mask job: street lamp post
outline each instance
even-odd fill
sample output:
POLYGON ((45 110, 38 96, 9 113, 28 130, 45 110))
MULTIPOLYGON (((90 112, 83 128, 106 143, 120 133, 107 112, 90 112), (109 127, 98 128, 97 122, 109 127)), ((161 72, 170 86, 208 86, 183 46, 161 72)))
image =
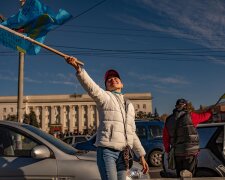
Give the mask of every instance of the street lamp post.
POLYGON ((23 120, 23 92, 24 82, 23 84, 24 78, 24 57, 25 57, 24 53, 20 52, 19 53, 19 64, 18 81, 18 97, 17 108, 18 122, 22 122, 23 120))
MULTIPOLYGON (((25 54, 23 52, 19 52, 19 61, 18 78, 18 95, 17 108, 17 112, 18 122, 22 122, 23 120, 23 97, 24 81, 24 60, 25 54)), ((21 5, 22 7, 25 2, 25 0, 20 0, 21 5)))

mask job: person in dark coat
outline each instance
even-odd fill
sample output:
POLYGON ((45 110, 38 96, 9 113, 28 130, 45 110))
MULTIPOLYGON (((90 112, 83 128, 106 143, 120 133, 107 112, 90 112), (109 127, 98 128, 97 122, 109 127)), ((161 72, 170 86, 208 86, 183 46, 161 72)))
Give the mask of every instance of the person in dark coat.
POLYGON ((196 128, 197 125, 210 119, 212 115, 212 109, 210 109, 205 112, 201 113, 189 112, 188 109, 188 101, 182 98, 176 101, 175 109, 174 109, 172 114, 166 119, 165 125, 163 131, 163 142, 166 154, 170 152, 171 147, 174 147, 175 162, 176 172, 179 178, 181 171, 186 170, 190 171, 194 177, 197 161, 197 155, 199 151, 199 137, 196 128))

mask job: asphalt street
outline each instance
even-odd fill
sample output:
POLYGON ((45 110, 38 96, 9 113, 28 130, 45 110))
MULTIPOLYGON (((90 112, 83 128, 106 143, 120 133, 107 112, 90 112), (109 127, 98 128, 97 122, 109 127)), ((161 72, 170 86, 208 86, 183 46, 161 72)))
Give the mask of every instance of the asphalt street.
POLYGON ((161 176, 160 177, 160 172, 162 169, 162 167, 150 167, 150 177, 153 178, 160 178, 161 176))
MULTIPOLYGON (((162 169, 162 167, 150 167, 150 174, 151 180, 182 180, 179 178, 161 178, 160 173, 160 172, 162 169)), ((199 178, 201 177, 197 178, 198 177, 194 178, 184 178, 184 180, 190 180, 188 179, 195 180, 224 180, 224 177, 203 177, 199 178)))

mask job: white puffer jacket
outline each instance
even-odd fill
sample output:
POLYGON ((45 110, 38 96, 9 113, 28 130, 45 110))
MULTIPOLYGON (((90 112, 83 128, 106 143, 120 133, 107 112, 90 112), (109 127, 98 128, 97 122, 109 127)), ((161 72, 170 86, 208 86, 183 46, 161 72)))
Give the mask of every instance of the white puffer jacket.
POLYGON ((126 144, 124 129, 123 116, 124 116, 126 123, 126 129, 127 133, 128 143, 139 156, 146 154, 136 133, 136 128, 134 119, 135 117, 135 113, 133 105, 128 100, 126 105, 127 109, 127 114, 125 115, 124 108, 120 108, 124 101, 123 95, 111 93, 110 91, 106 91, 101 88, 92 80, 84 69, 77 75, 77 77, 83 87, 93 99, 96 103, 99 113, 99 126, 97 131, 96 146, 108 147, 117 150, 123 150, 126 144), (124 113, 121 113, 121 109, 122 111, 124 113))

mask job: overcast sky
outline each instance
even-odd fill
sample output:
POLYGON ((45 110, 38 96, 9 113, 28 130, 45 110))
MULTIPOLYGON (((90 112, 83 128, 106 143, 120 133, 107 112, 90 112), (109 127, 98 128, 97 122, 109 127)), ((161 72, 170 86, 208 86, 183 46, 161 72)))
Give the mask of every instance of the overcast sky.
MULTIPOLYGON (((106 70, 113 68, 119 71, 124 84, 124 93, 139 93, 151 92, 153 99, 153 107, 158 109, 159 114, 171 112, 177 99, 182 97, 192 102, 196 110, 201 105, 212 105, 225 91, 225 23, 225 1, 211 0, 172 0, 104 0, 41 0, 55 11, 61 8, 66 10, 74 16, 72 20, 55 30, 48 33, 45 43, 69 55, 73 55, 85 63, 84 67, 93 79, 104 88, 103 76, 106 70)), ((37 56, 25 56, 25 68, 24 95, 47 94, 79 94, 84 92, 75 77, 75 71, 59 56, 42 50, 37 56)), ((6 96, 17 95, 18 65, 18 53, 0 45, 0 96, 6 96)), ((1 0, 0 5, 0 14, 8 17, 18 12, 19 6, 19 0, 1 0)))

